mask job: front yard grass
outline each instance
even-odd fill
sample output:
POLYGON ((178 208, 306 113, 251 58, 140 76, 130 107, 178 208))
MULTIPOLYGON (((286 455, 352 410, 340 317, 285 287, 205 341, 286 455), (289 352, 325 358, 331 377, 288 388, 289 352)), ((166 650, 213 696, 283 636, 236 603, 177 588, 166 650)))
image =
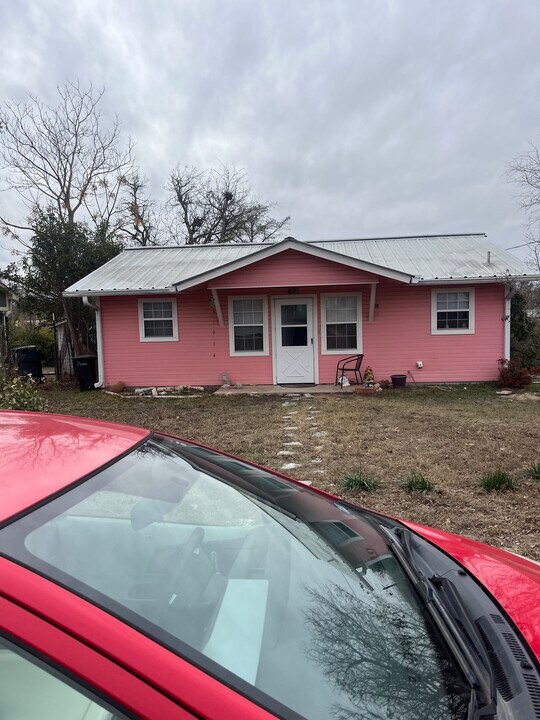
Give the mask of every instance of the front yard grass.
POLYGON ((540 403, 539 386, 532 386, 526 394, 507 397, 496 395, 494 385, 469 385, 441 389, 422 387, 386 391, 376 398, 347 395, 315 396, 299 400, 294 407, 295 438, 303 444, 294 448, 293 458, 276 455, 288 439, 283 428, 290 422, 281 418, 293 408, 281 405, 286 399, 279 396, 205 396, 185 399, 121 398, 99 392, 80 393, 73 390, 50 389, 43 391, 50 411, 140 425, 201 442, 279 471, 286 461, 299 465, 288 473, 301 480, 311 480, 313 485, 370 508, 419 523, 430 525, 497 545, 540 561, 540 482, 529 474, 530 468, 540 463, 540 403), (516 490, 508 492, 485 492, 479 483, 481 477, 497 470, 509 473, 516 481, 516 490), (359 469, 378 484, 376 488, 365 492, 354 487, 344 488, 341 479, 359 469), (408 492, 402 478, 418 472, 436 487, 436 492, 408 492))

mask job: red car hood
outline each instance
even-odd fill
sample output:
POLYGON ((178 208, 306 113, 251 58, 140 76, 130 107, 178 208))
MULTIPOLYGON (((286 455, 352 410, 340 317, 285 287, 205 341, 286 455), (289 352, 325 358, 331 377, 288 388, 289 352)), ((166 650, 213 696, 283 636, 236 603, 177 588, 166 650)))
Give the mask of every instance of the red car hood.
POLYGON ((463 566, 491 595, 496 602, 505 610, 526 639, 536 656, 540 661, 540 564, 506 551, 453 534, 401 520, 404 524, 450 556, 463 566))

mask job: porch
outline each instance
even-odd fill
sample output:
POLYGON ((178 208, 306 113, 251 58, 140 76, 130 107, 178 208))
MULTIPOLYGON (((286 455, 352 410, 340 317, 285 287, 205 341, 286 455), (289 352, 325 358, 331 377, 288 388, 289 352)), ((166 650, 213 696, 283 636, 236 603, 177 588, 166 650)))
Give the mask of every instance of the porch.
POLYGON ((293 385, 289 386, 273 385, 260 385, 244 385, 240 388, 231 387, 218 389, 214 394, 219 395, 283 395, 302 396, 307 397, 326 394, 331 395, 337 394, 352 393, 354 390, 354 386, 350 386, 341 388, 332 384, 324 384, 303 386, 293 385))

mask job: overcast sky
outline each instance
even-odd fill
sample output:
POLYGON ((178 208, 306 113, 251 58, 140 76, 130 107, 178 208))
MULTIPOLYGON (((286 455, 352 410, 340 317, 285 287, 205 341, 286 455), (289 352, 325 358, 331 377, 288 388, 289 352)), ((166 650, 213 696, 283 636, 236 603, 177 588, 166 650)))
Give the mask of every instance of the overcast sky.
MULTIPOLYGON (((144 0, 95 1, 0 0, 0 97, 21 99, 30 91, 53 103, 57 85, 70 78, 105 86, 104 110, 121 118, 124 132, 134 138, 139 166, 150 177, 154 194, 162 194, 167 175, 175 163, 208 167, 224 163, 247 169, 253 189, 265 200, 278 202, 277 214, 292 216, 290 234, 302 240, 483 231, 504 248, 523 242, 525 217, 504 174, 508 161, 527 148, 527 140, 540 140, 540 2, 536 0, 392 0, 285 0, 144 0)), ((16 199, 1 194, 0 209, 9 216, 19 211, 16 199)), ((9 260, 8 241, 1 240, 0 264, 9 260)))

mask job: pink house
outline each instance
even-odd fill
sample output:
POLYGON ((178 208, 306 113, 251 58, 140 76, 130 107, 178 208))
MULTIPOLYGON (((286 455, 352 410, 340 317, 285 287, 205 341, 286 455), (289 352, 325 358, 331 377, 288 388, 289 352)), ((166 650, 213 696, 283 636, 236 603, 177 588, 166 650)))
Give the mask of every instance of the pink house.
POLYGON ((223 373, 245 385, 262 384, 333 383, 338 359, 363 353, 363 370, 369 364, 378 380, 411 372, 417 382, 489 381, 497 378, 497 359, 510 356, 510 278, 532 277, 516 257, 488 243, 483 234, 334 241, 300 242, 290 237, 274 244, 218 245, 130 248, 66 290, 65 296, 82 296, 97 312, 99 386, 123 380, 128 386, 221 385, 223 373))

